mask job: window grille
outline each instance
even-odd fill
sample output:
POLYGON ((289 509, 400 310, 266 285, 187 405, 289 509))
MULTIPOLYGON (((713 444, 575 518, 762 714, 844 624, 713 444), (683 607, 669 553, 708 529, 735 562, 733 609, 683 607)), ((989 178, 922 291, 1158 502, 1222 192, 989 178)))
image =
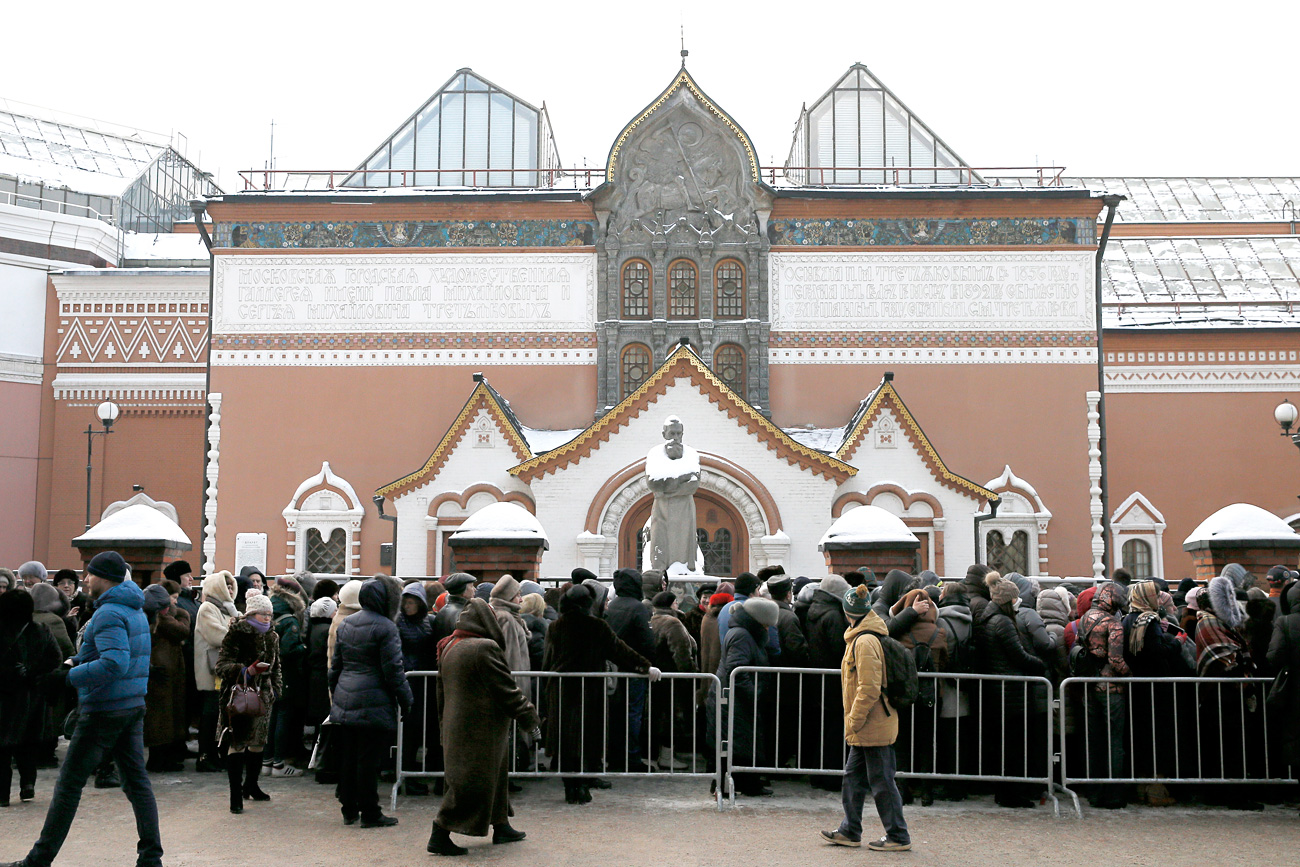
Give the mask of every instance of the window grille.
POLYGON ((650 372, 651 357, 648 347, 634 343, 624 347, 621 358, 621 383, 622 387, 621 398, 625 398, 631 394, 647 380, 650 372))
POLYGON ((714 319, 737 319, 744 318, 746 305, 745 290, 745 269, 737 260, 723 260, 715 270, 715 302, 714 319))
POLYGON ((988 566, 1004 575, 1014 572, 1024 575, 1027 571, 1029 535, 1026 531, 1018 530, 1013 533, 1010 543, 1006 542, 1002 532, 991 530, 986 538, 986 562, 988 566))
POLYGON ((631 260, 624 265, 622 279, 622 319, 649 319, 651 314, 651 271, 649 265, 641 260, 631 260))
POLYGON ((1122 566, 1133 576, 1134 580, 1145 580, 1153 577, 1152 560, 1152 548, 1146 541, 1138 539, 1130 539, 1123 544, 1121 551, 1122 566))
POLYGON ((321 532, 315 528, 309 528, 306 535, 307 547, 307 571, 328 574, 346 574, 347 534, 343 528, 335 528, 331 532, 328 540, 323 539, 321 532))
POLYGON ((698 273, 694 264, 687 260, 676 260, 669 268, 669 319, 694 319, 698 317, 698 273))
POLYGON ((739 346, 732 344, 725 344, 717 349, 715 355, 714 372, 723 383, 742 398, 746 398, 746 367, 744 350, 739 346))
POLYGON ((730 531, 724 528, 716 530, 713 541, 709 541, 707 531, 699 527, 697 534, 700 549, 704 557, 703 569, 706 575, 715 576, 730 576, 732 572, 732 539, 730 531))

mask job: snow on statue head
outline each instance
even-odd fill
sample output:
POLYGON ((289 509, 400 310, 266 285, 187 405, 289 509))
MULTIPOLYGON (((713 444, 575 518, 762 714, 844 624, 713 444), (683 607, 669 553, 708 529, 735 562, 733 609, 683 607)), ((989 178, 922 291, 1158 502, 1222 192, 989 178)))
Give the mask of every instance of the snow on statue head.
POLYGON ((646 458, 646 477, 654 496, 650 528, 651 534, 649 549, 651 568, 662 572, 680 564, 688 574, 697 570, 698 556, 694 495, 699 483, 700 473, 699 452, 683 444, 684 425, 678 416, 668 416, 661 431, 665 442, 650 448, 646 458))

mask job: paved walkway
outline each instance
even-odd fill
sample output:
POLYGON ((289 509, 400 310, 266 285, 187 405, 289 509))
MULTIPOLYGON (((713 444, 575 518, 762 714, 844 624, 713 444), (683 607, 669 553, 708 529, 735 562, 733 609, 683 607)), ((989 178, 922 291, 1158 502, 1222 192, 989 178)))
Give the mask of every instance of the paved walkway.
MULTIPOLYGON (((839 822, 839 797, 796 783, 778 783, 775 797, 739 800, 736 810, 717 813, 704 781, 621 781, 583 808, 565 805, 559 781, 529 781, 516 800, 516 826, 530 835, 524 843, 494 847, 485 840, 455 838, 472 848, 469 856, 450 863, 527 865, 531 867, 622 867, 628 865, 687 867, 766 867, 770 865, 837 865, 884 861, 910 864, 1003 867, 1076 864, 1097 867, 1300 863, 1300 822, 1294 805, 1269 807, 1263 812, 1237 812, 1196 808, 1139 808, 1101 813, 1085 809, 1085 818, 1053 818, 1050 807, 1005 811, 984 798, 906 809, 916 849, 910 853, 890 854, 823 846, 816 837, 819 829, 839 822)), ((398 808, 401 825, 387 830, 343 826, 331 789, 309 778, 262 780, 273 801, 249 805, 240 817, 228 813, 224 774, 153 774, 168 865, 184 867, 279 867, 283 865, 402 865, 442 863, 423 852, 438 798, 403 798, 398 808)), ((58 866, 129 867, 134 863, 134 828, 128 804, 119 791, 88 788, 58 866)), ((22 857, 40 829, 55 771, 42 771, 35 802, 15 805, 0 811, 0 862, 22 857)), ((869 834, 879 828, 869 807, 866 825, 869 834)))

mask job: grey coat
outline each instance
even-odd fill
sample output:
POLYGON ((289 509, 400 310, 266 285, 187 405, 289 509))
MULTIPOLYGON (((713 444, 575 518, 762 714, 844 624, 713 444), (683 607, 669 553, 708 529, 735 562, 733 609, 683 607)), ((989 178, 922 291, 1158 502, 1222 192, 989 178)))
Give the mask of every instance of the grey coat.
POLYGON ((398 725, 394 704, 400 705, 404 713, 410 710, 413 696, 405 675, 400 635, 396 625, 389 616, 391 588, 382 580, 370 579, 361 587, 359 599, 362 610, 344 619, 337 630, 329 677, 332 696, 330 719, 334 724, 395 730, 398 725))

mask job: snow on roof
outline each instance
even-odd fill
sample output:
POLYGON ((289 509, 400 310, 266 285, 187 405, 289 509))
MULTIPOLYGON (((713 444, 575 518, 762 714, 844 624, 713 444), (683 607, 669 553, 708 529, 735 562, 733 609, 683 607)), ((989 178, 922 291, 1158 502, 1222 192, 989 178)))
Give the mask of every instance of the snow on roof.
POLYGON ((104 519, 80 536, 76 537, 72 542, 150 542, 159 541, 190 546, 191 541, 185 532, 159 509, 138 502, 121 510, 104 519))
POLYGON ((1184 546, 1214 541, 1271 541, 1281 539, 1296 539, 1300 537, 1284 520, 1261 508, 1250 504, 1237 503, 1222 508, 1204 520, 1184 541, 1184 546))
POLYGON ((1117 222, 1245 222, 1282 220, 1285 203, 1300 204, 1300 178, 1220 177, 1141 177, 1111 178, 1065 179, 1067 183, 1076 183, 1128 197, 1115 212, 1117 222))
POLYGON ((584 432, 586 428, 569 430, 540 430, 521 426, 520 430, 533 455, 539 455, 557 448, 569 442, 584 432))
POLYGON ((894 542, 919 544, 919 539, 898 517, 880 507, 869 505, 862 505, 851 509, 837 519, 819 541, 819 551, 828 543, 841 544, 861 544, 894 542))
POLYGON ((155 134, 84 119, 57 117, 42 110, 35 111, 0 101, 0 172, 94 195, 119 196, 167 146, 166 139, 155 134))
POLYGON ((782 428, 783 432, 802 445, 827 454, 833 454, 842 446, 847 427, 827 428, 797 427, 795 428, 782 428))
POLYGON ((123 260, 178 260, 185 261, 208 260, 209 254, 201 236, 196 233, 174 233, 164 234, 142 233, 125 233, 123 260))
POLYGON ((496 502, 488 505, 467 518, 458 531, 452 535, 452 539, 534 539, 540 541, 549 548, 549 540, 538 519, 520 505, 508 502, 496 502))

